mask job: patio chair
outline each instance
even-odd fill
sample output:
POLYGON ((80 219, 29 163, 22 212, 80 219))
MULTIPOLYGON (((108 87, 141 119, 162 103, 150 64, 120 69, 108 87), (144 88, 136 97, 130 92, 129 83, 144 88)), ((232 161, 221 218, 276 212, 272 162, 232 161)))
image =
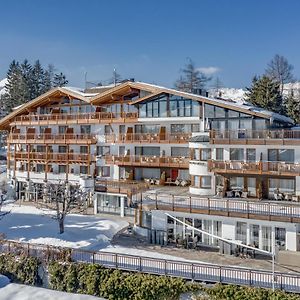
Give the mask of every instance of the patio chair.
POLYGON ((243 191, 241 195, 241 198, 248 198, 248 191, 243 191))

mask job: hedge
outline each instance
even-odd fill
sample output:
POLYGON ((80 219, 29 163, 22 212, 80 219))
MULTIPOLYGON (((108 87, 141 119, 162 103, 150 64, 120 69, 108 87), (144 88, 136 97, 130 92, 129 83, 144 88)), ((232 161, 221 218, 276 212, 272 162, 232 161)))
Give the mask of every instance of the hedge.
POLYGON ((204 291, 206 295, 202 295, 195 298, 197 300, 211 299, 216 300, 300 300, 300 296, 295 294, 287 293, 283 291, 279 290, 272 291, 271 289, 256 288, 232 285, 227 285, 217 284, 212 287, 204 287, 200 289, 204 291))
POLYGON ((0 273, 8 277, 13 282, 31 285, 40 285, 41 281, 38 275, 39 262, 37 258, 24 256, 17 256, 10 254, 0 254, 0 273))
POLYGON ((183 279, 164 276, 149 275, 138 273, 123 272, 119 270, 107 269, 99 265, 93 265, 78 263, 64 263, 54 262, 49 265, 49 280, 51 288, 58 290, 92 295, 115 300, 159 300, 157 299, 172 300, 179 299, 180 294, 188 291, 195 290, 198 285, 188 284, 183 279))

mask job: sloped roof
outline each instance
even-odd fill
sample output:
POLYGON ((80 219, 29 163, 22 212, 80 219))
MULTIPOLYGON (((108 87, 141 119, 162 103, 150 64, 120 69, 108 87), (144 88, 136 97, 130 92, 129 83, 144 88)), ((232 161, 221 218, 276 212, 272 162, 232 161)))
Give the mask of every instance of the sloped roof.
POLYGON ((49 101, 49 97, 56 95, 63 95, 72 97, 89 103, 89 99, 86 97, 72 90, 60 87, 59 87, 52 89, 36 98, 15 108, 15 110, 0 120, 0 130, 2 130, 7 129, 9 124, 12 120, 15 117, 23 113, 28 111, 28 109, 34 107, 39 106, 49 101))

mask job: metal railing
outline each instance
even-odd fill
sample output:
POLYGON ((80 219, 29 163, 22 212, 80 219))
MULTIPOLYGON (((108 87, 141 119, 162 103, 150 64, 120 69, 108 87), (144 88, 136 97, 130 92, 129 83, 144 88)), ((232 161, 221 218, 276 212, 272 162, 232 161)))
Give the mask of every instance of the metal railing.
MULTIPOLYGON (((169 260, 142 256, 121 254, 106 252, 98 252, 79 249, 64 248, 51 246, 17 242, 13 241, 3 240, 0 243, 0 253, 10 253, 18 255, 24 255, 36 257, 43 261, 63 261, 71 259, 73 261, 87 263, 96 263, 108 268, 113 268, 122 270, 184 278, 184 279, 197 281, 212 282, 241 285, 246 285, 255 287, 272 288, 273 276, 272 272, 263 270, 239 267, 235 267, 206 263, 202 263, 174 260, 169 260)), ((300 274, 296 273, 289 273, 275 272, 275 288, 291 292, 300 293, 300 274)))
POLYGON ((282 129, 259 130, 238 129, 236 130, 210 130, 210 138, 214 140, 225 140, 234 141, 238 140, 242 141, 243 139, 246 140, 282 140, 287 139, 300 140, 300 130, 282 129))
POLYGON ((206 198, 178 196, 167 194, 158 194, 152 195, 143 193, 142 207, 149 205, 155 209, 172 211, 181 210, 186 212, 195 213, 203 211, 207 214, 231 216, 238 213, 240 217, 247 218, 252 217, 254 220, 256 215, 265 216, 267 220, 278 219, 280 216, 282 221, 300 223, 300 203, 291 204, 268 202, 262 202, 246 200, 240 200, 221 198, 206 198))
POLYGON ((124 193, 128 195, 136 194, 143 191, 147 190, 149 188, 149 184, 145 183, 146 182, 130 181, 125 181, 119 180, 121 181, 113 180, 97 180, 95 183, 95 190, 101 192, 111 192, 124 193))

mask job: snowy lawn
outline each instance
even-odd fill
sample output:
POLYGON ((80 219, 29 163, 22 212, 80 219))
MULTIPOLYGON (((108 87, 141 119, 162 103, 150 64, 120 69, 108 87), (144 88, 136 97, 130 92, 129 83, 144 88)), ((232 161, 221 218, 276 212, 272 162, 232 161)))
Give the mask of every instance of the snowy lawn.
POLYGON ((43 244, 66 247, 79 248, 93 250, 99 250, 107 247, 110 243, 110 239, 120 230, 124 227, 128 226, 128 222, 121 220, 104 218, 92 216, 87 216, 75 214, 71 214, 66 217, 65 224, 65 232, 59 235, 58 222, 49 216, 52 213, 30 206, 20 206, 16 204, 11 204, 4 207, 2 211, 10 209, 11 213, 5 216, 0 222, 0 232, 4 233, 7 239, 38 244, 43 244))
POLYGON ((55 299, 66 300, 94 300, 99 299, 97 300, 105 299, 92 296, 75 294, 68 293, 62 292, 41 288, 23 285, 19 284, 9 283, 9 279, 1 274, 0 277, 0 300, 32 300, 36 299, 41 300, 51 300, 55 299))

